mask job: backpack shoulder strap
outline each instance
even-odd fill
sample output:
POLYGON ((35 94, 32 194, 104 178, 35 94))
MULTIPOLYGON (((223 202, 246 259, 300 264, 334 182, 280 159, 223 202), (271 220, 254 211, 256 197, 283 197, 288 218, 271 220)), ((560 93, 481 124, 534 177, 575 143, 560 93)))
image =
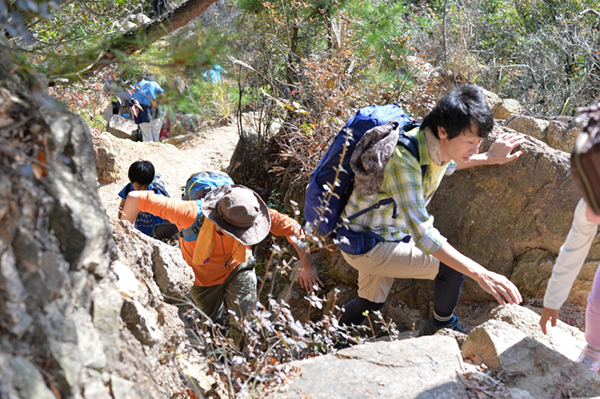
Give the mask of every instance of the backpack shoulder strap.
POLYGON ((198 215, 196 221, 193 225, 186 229, 180 231, 179 233, 181 238, 186 241, 195 241, 197 238, 204 221, 204 217, 201 211, 201 200, 197 200, 198 210, 198 215))
MULTIPOLYGON (((418 141, 415 136, 410 136, 406 135, 404 131, 401 130, 399 134, 398 145, 400 145, 407 149, 416 159, 416 160, 420 162, 420 157, 418 141)), ((422 176, 424 177, 426 173, 427 169, 427 165, 421 165, 422 176)))
POLYGON ((125 192, 124 190, 125 197, 126 199, 128 195, 132 190, 133 192, 133 186, 131 182, 129 184, 128 182, 126 186, 125 187, 125 192))

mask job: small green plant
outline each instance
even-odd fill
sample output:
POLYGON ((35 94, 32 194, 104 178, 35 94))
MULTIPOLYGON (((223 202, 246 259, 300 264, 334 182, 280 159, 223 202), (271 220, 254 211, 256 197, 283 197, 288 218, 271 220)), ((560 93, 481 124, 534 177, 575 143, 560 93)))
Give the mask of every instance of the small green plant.
POLYGON ((181 99, 177 104, 179 109, 185 113, 190 113, 198 115, 204 120, 211 122, 217 122, 223 118, 230 118, 232 110, 235 106, 237 98, 237 94, 233 85, 227 81, 216 83, 212 83, 201 80, 197 80, 181 95, 181 99))

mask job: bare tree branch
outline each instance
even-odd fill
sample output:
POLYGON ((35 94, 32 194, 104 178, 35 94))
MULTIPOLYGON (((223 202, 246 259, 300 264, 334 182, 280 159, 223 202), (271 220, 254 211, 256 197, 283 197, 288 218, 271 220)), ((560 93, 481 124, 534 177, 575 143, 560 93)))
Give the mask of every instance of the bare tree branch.
POLYGON ((149 24, 142 27, 129 31, 109 45, 97 50, 98 54, 105 53, 90 66, 86 68, 82 74, 86 75, 94 72, 116 62, 119 54, 130 55, 149 46, 152 43, 166 35, 186 25, 204 12, 211 5, 218 0, 188 0, 175 9, 149 24))

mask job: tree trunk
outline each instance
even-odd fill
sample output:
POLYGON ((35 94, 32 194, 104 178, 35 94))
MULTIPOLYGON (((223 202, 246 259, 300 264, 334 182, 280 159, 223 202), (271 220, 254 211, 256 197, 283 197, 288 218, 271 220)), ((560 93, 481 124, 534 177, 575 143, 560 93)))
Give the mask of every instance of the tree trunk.
POLYGON ((286 73, 286 79, 287 83, 291 86, 297 83, 296 74, 296 69, 297 61, 298 57, 296 53, 298 45, 299 35, 299 27, 295 22, 292 29, 292 33, 289 52, 288 55, 288 63, 286 73))

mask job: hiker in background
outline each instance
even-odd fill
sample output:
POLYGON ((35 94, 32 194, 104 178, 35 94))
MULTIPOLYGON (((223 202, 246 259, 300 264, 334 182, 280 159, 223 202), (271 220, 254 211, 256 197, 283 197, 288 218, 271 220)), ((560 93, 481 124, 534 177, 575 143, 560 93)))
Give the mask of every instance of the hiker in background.
MULTIPOLYGON (((124 219, 122 214, 127 196, 130 192, 137 191, 150 191, 168 197, 170 197, 164 186, 164 184, 160 179, 160 175, 155 173, 154 165, 148 161, 136 161, 130 165, 128 175, 130 182, 120 191, 118 195, 122 199, 119 205, 118 215, 118 219, 124 219)), ((136 229, 149 236, 153 236, 153 227, 157 224, 164 223, 164 219, 145 212, 140 212, 132 222, 136 229)))
MULTIPOLYGON (((119 84, 113 79, 107 79, 103 84, 103 90, 111 99, 112 115, 121 115, 122 107, 129 107, 129 101, 131 97, 131 93, 126 90, 121 88, 119 84)), ((123 117, 128 118, 128 113, 127 115, 123 117)))
MULTIPOLYGON (((431 335, 443 328, 459 330, 467 328, 454 314, 465 275, 472 278, 501 304, 517 304, 523 301, 517 287, 504 276, 490 271, 453 248, 433 225, 433 219, 426 207, 444 177, 457 170, 482 165, 504 164, 518 158, 522 153, 512 151, 524 142, 524 138, 510 133, 499 137, 486 153, 478 154, 480 143, 493 129, 494 119, 481 90, 473 84, 463 84, 451 90, 424 119, 420 128, 416 128, 406 133, 416 137, 420 156, 419 162, 405 146, 395 145, 390 160, 378 169, 371 169, 370 175, 355 179, 354 188, 342 215, 343 221, 363 210, 368 210, 352 220, 348 227, 352 231, 371 231, 384 239, 364 254, 352 255, 342 251, 344 259, 359 272, 357 297, 345 304, 339 322, 344 325, 359 324, 365 319, 365 311, 375 311, 382 308, 395 278, 434 279, 433 315, 420 330, 419 335, 431 335), (374 203, 391 198, 396 203, 373 208, 374 203), (423 165, 427 166, 424 177, 422 170, 423 165), (378 183, 377 188, 371 190, 374 182, 378 183)), ((359 142, 352 158, 358 157, 359 142)))
POLYGON ((132 86, 130 90, 131 97, 129 103, 133 113, 135 122, 141 131, 143 141, 153 141, 158 142, 162 125, 160 114, 160 109, 159 100, 161 100, 164 94, 164 91, 152 75, 145 75, 139 82, 132 86))
POLYGON ((169 11, 170 7, 167 1, 168 0, 152 0, 152 7, 157 16, 158 17, 162 17, 161 16, 169 11))
MULTIPOLYGON (((302 269, 299 279, 301 286, 309 292, 315 285, 322 285, 307 246, 303 246, 299 240, 303 238, 303 234, 298 223, 290 217, 268 208, 258 194, 245 186, 228 184, 211 189, 201 201, 201 211, 204 221, 194 241, 187 241, 180 237, 180 246, 183 257, 195 273, 195 281, 191 291, 191 295, 198 308, 215 323, 223 323, 224 307, 234 312, 239 319, 245 316, 256 301, 257 283, 255 268, 256 261, 252 253, 251 247, 265 239, 269 232, 277 236, 285 236, 294 247, 302 264, 302 269)), ((194 195, 187 201, 176 200, 157 195, 151 192, 137 192, 129 193, 124 210, 124 219, 134 221, 139 211, 146 212, 171 220, 179 230, 186 230, 195 224, 199 216, 199 206, 194 195)), ((230 335, 239 347, 242 343, 242 334, 235 322, 230 320, 232 327, 230 335)))
POLYGON ((222 76, 220 75, 227 73, 220 65, 216 64, 210 69, 203 74, 203 79, 208 82, 213 84, 222 82, 222 76))
POLYGON ((170 137, 170 132, 172 124, 171 115, 169 112, 165 112, 161 117, 161 121, 162 120, 164 119, 159 136, 159 140, 161 140, 161 141, 170 137))

